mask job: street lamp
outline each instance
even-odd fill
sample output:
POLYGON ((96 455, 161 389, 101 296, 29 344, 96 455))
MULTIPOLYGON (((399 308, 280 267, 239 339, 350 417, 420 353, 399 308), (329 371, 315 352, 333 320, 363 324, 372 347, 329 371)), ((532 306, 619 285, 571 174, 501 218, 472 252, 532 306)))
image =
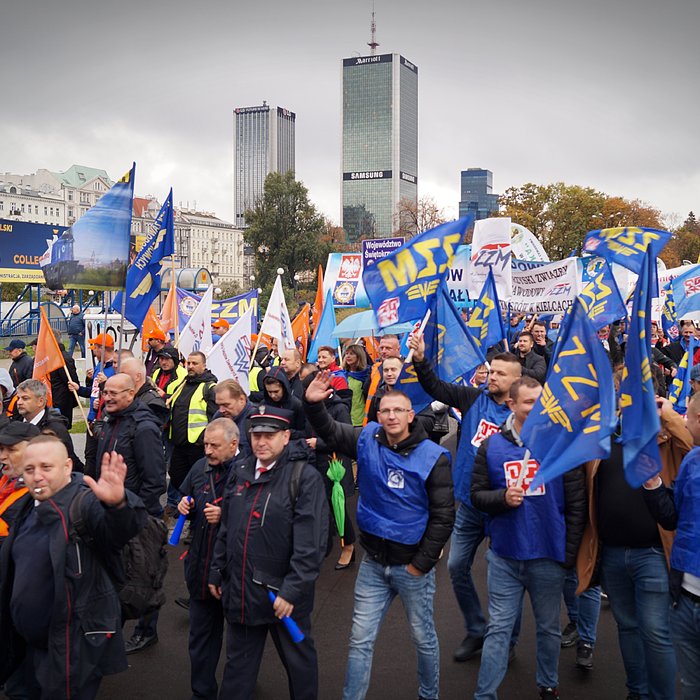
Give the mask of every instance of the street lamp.
POLYGON ((284 268, 280 267, 278 267, 276 272, 278 276, 279 274, 280 276, 284 274, 284 268))
POLYGON ((254 288, 255 276, 256 275, 251 274, 249 277, 250 284, 251 290, 254 288))

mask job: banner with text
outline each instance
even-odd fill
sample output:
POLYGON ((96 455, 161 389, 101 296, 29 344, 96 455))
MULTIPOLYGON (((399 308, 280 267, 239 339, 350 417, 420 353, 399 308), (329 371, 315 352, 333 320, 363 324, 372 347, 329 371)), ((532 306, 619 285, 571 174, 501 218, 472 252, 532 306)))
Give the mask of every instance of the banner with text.
MULTIPOLYGON (((565 312, 573 302, 578 293, 579 285, 578 281, 579 277, 576 258, 568 258, 561 261, 537 265, 529 270, 512 270, 512 276, 510 304, 511 312, 520 313, 557 314, 565 312)), ((505 310, 508 308, 508 301, 500 300, 501 308, 505 310)))

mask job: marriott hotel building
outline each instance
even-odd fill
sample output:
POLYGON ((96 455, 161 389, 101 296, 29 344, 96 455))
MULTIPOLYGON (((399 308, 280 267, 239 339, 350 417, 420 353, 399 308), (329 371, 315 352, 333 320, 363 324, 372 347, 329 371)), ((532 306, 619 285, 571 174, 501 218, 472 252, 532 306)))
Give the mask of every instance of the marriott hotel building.
POLYGON ((348 242, 358 241, 360 237, 375 238, 390 236, 398 227, 399 200, 403 198, 417 202, 417 175, 418 147, 417 138, 418 86, 418 68, 399 54, 382 54, 343 59, 342 162, 342 211, 343 225, 348 242))

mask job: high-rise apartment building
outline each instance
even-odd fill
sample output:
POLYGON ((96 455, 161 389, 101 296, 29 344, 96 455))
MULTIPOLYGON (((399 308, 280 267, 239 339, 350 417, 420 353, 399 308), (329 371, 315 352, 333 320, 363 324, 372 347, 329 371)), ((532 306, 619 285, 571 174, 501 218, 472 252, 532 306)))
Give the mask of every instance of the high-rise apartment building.
POLYGON ((342 67, 343 98, 342 121, 342 222, 348 241, 356 241, 361 238, 384 237, 391 235, 398 227, 399 201, 403 198, 413 203, 417 202, 418 159, 418 67, 398 54, 379 54, 344 59, 342 67))
POLYGON ((245 227, 245 211, 255 206, 257 199, 263 195, 265 178, 271 172, 285 173, 290 170, 295 171, 295 113, 280 107, 271 107, 265 102, 260 106, 236 108, 234 112, 234 225, 240 228, 245 227))
POLYGON ((461 200, 459 204, 459 217, 465 216, 470 212, 474 212, 477 220, 488 218, 498 211, 498 195, 492 192, 493 188, 492 184, 493 176, 491 171, 478 168, 470 168, 465 171, 461 171, 461 200))

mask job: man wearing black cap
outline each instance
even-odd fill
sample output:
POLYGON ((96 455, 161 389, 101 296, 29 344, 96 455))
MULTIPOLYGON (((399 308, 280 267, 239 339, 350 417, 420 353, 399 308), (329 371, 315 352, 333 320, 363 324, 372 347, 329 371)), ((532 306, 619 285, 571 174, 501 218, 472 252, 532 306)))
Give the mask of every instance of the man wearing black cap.
POLYGON ((22 477, 24 451, 30 440, 41 432, 39 428, 31 423, 13 421, 5 429, 0 432, 0 462, 2 466, 2 477, 0 477, 0 542, 8 535, 9 529, 26 501, 30 498, 22 477))
POLYGON ((171 393, 187 376, 187 371, 180 363, 180 358, 178 350, 172 347, 166 346, 157 353, 158 366, 152 374, 152 379, 162 397, 165 398, 167 394, 171 393))
POLYGON ((262 406, 250 418, 250 439, 253 455, 234 466, 224 497, 220 528, 215 547, 209 579, 212 596, 221 599, 227 621, 227 658, 219 697, 235 700, 247 700, 253 696, 266 637, 270 633, 287 672, 291 696, 297 700, 312 700, 318 697, 318 674, 316 650, 310 635, 310 617, 313 605, 314 587, 327 546, 329 517, 324 485, 317 469, 303 461, 290 461, 288 452, 291 412, 276 407, 262 406), (292 616, 305 635, 304 641, 295 644, 280 622, 283 617, 292 616), (268 590, 276 594, 273 603, 268 596, 268 590))
POLYGON ((5 349, 10 355, 12 362, 9 371, 15 388, 23 381, 32 377, 34 361, 26 352, 26 346, 25 342, 19 339, 13 339, 5 349))

